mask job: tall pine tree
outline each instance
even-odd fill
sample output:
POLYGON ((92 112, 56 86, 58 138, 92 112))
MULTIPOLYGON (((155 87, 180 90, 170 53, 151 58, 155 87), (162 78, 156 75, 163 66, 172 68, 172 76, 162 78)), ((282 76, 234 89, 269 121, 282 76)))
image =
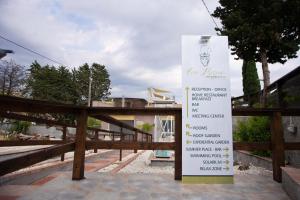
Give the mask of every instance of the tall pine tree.
POLYGON ((239 59, 252 60, 262 63, 262 67, 264 82, 263 104, 266 104, 267 92, 267 88, 270 83, 270 72, 268 67, 268 63, 284 63, 290 58, 295 58, 299 49, 300 39, 299 34, 300 36, 300 0, 233 0, 218 0, 221 6, 217 7, 213 14, 214 17, 220 18, 222 24, 222 28, 215 28, 221 35, 227 35, 229 39, 229 43, 232 47, 233 54, 237 55, 239 59))

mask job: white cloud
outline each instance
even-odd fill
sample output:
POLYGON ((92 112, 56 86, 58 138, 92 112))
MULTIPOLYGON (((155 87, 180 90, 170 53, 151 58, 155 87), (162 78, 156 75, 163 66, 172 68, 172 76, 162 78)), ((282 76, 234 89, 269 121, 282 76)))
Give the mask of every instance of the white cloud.
MULTIPOLYGON (((48 1, 31 0, 27 1, 19 0, 2 0, 0 7, 0 34, 61 62, 73 68, 85 63, 97 62, 106 65, 111 76, 113 96, 146 97, 146 88, 151 86, 163 88, 173 91, 180 100, 181 73, 180 75, 181 56, 180 41, 183 34, 215 34, 213 22, 201 2, 197 0, 178 1, 168 0, 129 0, 119 1, 115 0, 107 1, 78 1, 68 0, 58 1, 54 0, 48 1)), ((15 54, 8 56, 21 64, 28 65, 35 59, 44 64, 52 63, 33 54, 27 52, 0 39, 0 47, 14 50, 15 54)), ((242 94, 241 61, 235 61, 231 55, 230 61, 232 96, 238 96, 242 94)), ((289 60, 284 66, 278 64, 270 65, 272 82, 297 66, 300 59, 289 60)), ((206 1, 209 10, 213 11, 217 5, 217 0, 206 1)), ((257 64, 258 70, 261 75, 261 65, 257 64)))

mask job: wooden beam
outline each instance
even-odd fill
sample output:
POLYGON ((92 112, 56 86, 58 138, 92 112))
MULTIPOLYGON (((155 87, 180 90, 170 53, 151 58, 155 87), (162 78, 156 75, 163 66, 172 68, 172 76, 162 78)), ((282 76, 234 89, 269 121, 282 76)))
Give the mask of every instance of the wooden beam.
MULTIPOLYGON (((137 142, 138 140, 138 133, 139 132, 135 131, 134 138, 134 142, 137 142)), ((137 149, 134 149, 134 153, 137 153, 137 149)))
POLYGON ((113 124, 122 128, 123 128, 133 131, 137 131, 144 134, 148 134, 149 136, 149 133, 145 132, 140 129, 138 129, 134 127, 120 121, 112 117, 105 115, 94 115, 96 116, 92 116, 95 118, 108 123, 113 124))
POLYGON ((67 141, 57 140, 23 140, 12 140, 8 141, 0 141, 0 147, 11 146, 24 146, 41 145, 48 145, 65 144, 66 142, 67 141))
POLYGON ((130 150, 134 149, 147 150, 174 150, 175 148, 175 143, 173 142, 167 142, 169 143, 163 142, 159 142, 147 143, 141 142, 115 141, 116 142, 110 141, 87 141, 86 144, 86 149, 92 149, 96 148, 101 149, 123 149, 130 150))
POLYGON ((260 150, 271 150, 271 143, 269 142, 234 142, 233 145, 233 149, 236 150, 243 150, 247 151, 260 150))
POLYGON ((14 113, 12 113, 0 112, 0 117, 6 118, 9 119, 21 120, 22 121, 35 122, 39 124, 46 124, 50 126, 56 126, 54 125, 60 126, 75 127, 75 125, 64 123, 54 120, 43 119, 41 118, 30 116, 14 113))
POLYGON ((77 124, 75 142, 75 149, 73 165, 73 172, 72 179, 75 180, 80 180, 84 178, 85 151, 86 145, 85 147, 86 139, 87 117, 87 113, 86 110, 82 110, 80 114, 77 117, 77 124))
POLYGON ((284 146, 285 150, 300 150, 300 142, 294 142, 290 143, 291 142, 287 143, 284 143, 284 146))
MULTIPOLYGON (((40 124, 45 124, 49 126, 60 126, 65 127, 63 126, 69 127, 76 128, 76 125, 65 123, 56 120, 52 120, 44 119, 40 118, 26 115, 14 113, 0 112, 0 117, 3 117, 8 119, 12 119, 24 121, 33 122, 40 124)), ((112 133, 113 132, 117 134, 121 134, 121 133, 116 131, 112 131, 104 129, 92 127, 87 127, 88 130, 97 131, 108 133, 112 133)))
POLYGON ((282 120, 281 113, 279 112, 275 112, 272 117, 271 124, 271 140, 272 146, 271 144, 272 150, 272 157, 273 175, 273 179, 278 182, 282 182, 282 174, 281 167, 285 166, 284 146, 284 138, 283 133, 282 120))
POLYGON ((273 112, 273 110, 269 109, 262 109, 246 108, 235 108, 233 109, 232 110, 232 116, 271 116, 273 112))
POLYGON ((176 142, 175 151, 175 171, 174 176, 175 180, 181 180, 182 178, 182 116, 181 112, 175 115, 175 144, 176 142))
MULTIPOLYGON (((102 115, 116 115, 114 114, 123 115, 176 115, 177 113, 181 113, 181 108, 132 108, 112 107, 99 107, 95 108, 88 108, 89 115, 93 116, 102 115)), ((293 109, 267 108, 233 108, 232 111, 233 116, 271 116, 273 112, 281 112, 283 116, 291 115, 294 116, 300 116, 300 109, 298 108, 293 109)))
POLYGON ((61 155, 63 153, 69 152, 74 150, 74 142, 73 142, 65 144, 51 147, 40 150, 17 157, 11 158, 13 159, 4 160, 0 162, 0 176, 4 175, 11 172, 24 168, 43 161, 48 159, 54 157, 61 155))
POLYGON ((64 113, 62 114, 69 113, 77 113, 82 109, 87 108, 83 106, 78 106, 67 104, 57 103, 46 101, 35 100, 16 97, 0 95, 0 112, 8 112, 6 111, 15 112, 21 112, 42 113, 64 113))
MULTIPOLYGON (((99 136, 98 131, 95 131, 94 135, 95 133, 95 136, 94 140, 97 141, 99 140, 99 136)), ((97 147, 95 150, 94 148, 94 153, 97 153, 98 151, 97 147)))
MULTIPOLYGON (((122 133, 120 137, 120 140, 121 142, 125 140, 124 139, 123 129, 121 126, 120 131, 122 133)), ((119 156, 119 161, 122 161, 122 149, 118 150, 120 151, 119 156)))
POLYGON ((135 108, 117 107, 95 107, 91 108, 88 108, 88 112, 90 116, 105 115, 174 115, 179 112, 181 112, 181 108, 153 108, 149 107, 143 108, 135 108))
MULTIPOLYGON (((64 126, 62 132, 63 132, 62 137, 62 139, 65 143, 67 139, 66 135, 67 137, 67 128, 68 127, 64 126)), ((61 156, 61 161, 64 161, 65 156, 64 152, 61 156)))

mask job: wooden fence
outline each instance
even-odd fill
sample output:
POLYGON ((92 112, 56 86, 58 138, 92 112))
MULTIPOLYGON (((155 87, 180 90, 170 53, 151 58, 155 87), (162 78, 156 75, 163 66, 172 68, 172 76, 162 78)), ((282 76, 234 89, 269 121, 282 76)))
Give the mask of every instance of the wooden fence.
MULTIPOLYGON (((0 176, 45 160, 55 156, 62 155, 63 161, 63 154, 70 151, 75 151, 73 165, 73 169, 72 180, 79 180, 84 178, 84 168, 85 150, 93 148, 96 153, 97 149, 120 149, 120 154, 122 149, 130 149, 136 151, 137 149, 150 150, 175 150, 175 169, 174 178, 181 181, 182 171, 182 117, 181 108, 127 108, 105 107, 91 107, 77 106, 62 104, 4 96, 0 96, 0 117, 29 121, 51 125, 63 126, 62 141, 33 140, 31 141, 0 141, 0 146, 33 145, 57 145, 52 147, 0 162, 0 176), (121 122, 109 116, 114 114, 123 115, 173 115, 175 118, 175 142, 164 143, 153 142, 152 135, 143 131, 121 122), (48 113, 73 114, 76 118, 76 125, 67 124, 52 120, 47 120, 36 117, 28 116, 23 113, 36 113, 43 114, 48 113), (111 131, 95 128, 87 127, 87 116, 93 117, 105 122, 116 125, 120 127, 120 132, 111 131), (69 141, 66 137, 66 127, 72 127, 76 128, 76 134, 75 141, 69 141), (99 135, 104 133, 112 133, 113 141, 103 141, 98 139, 99 135), (94 131, 94 137, 90 140, 86 140, 87 135, 86 130, 94 131), (123 129, 129 129, 133 134, 124 134, 123 129), (114 140, 115 137, 119 137, 119 140, 114 140)), ((284 150, 300 150, 300 143, 284 143, 282 121, 282 116, 300 116, 300 109, 232 109, 232 116, 267 116, 271 117, 271 127, 272 139, 268 142, 234 142, 233 146, 234 150, 246 150, 250 151, 257 150, 272 150, 273 177, 275 181, 281 182, 281 167, 285 165, 284 150)))

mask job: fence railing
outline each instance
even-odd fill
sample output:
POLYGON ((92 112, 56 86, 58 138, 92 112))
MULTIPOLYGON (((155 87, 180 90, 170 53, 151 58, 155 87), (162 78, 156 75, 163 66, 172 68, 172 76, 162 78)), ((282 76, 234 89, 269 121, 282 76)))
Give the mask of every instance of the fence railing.
MULTIPOLYGON (((95 108, 52 103, 43 101, 31 100, 13 97, 0 96, 0 117, 12 118, 13 119, 33 121, 40 123, 65 127, 72 127, 76 128, 76 134, 75 141, 70 141, 65 137, 60 141, 46 141, 42 140, 32 141, 0 141, 0 146, 31 145, 43 145, 56 144, 57 146, 52 147, 48 150, 42 150, 28 155, 24 158, 13 159, 5 162, 0 162, 0 175, 2 175, 23 168, 69 151, 75 151, 73 165, 73 170, 72 179, 77 180, 84 178, 84 167, 85 149, 92 149, 118 149, 122 150, 127 149, 135 150, 139 149, 144 150, 175 150, 175 171, 174 175, 176 180, 180 180, 182 175, 182 117, 181 108, 133 108, 97 107, 95 108), (121 115, 171 115, 175 117, 175 142, 152 142, 152 135, 108 116, 116 114, 121 115), (29 113, 49 113, 72 114, 76 117, 76 125, 66 124, 51 120, 47 120, 23 115, 24 112, 29 113), (90 116, 120 127, 120 132, 87 127, 87 117, 90 116), (97 139, 102 132, 113 134, 113 140, 109 141, 104 141, 97 139), (94 131, 95 137, 90 141, 86 141, 86 130, 94 131), (125 134, 122 129, 128 129, 135 134, 125 134), (119 137, 121 140, 114 140, 114 137, 119 137), (24 159, 28 162, 22 162, 24 159)), ((234 150, 246 150, 250 151, 257 150, 272 150, 273 179, 281 183, 281 167, 284 166, 284 150, 300 150, 300 143, 288 143, 284 142, 282 122, 282 116, 300 116, 300 109, 232 109, 232 116, 267 116, 271 117, 271 141, 267 142, 234 142, 233 145, 234 150)))

